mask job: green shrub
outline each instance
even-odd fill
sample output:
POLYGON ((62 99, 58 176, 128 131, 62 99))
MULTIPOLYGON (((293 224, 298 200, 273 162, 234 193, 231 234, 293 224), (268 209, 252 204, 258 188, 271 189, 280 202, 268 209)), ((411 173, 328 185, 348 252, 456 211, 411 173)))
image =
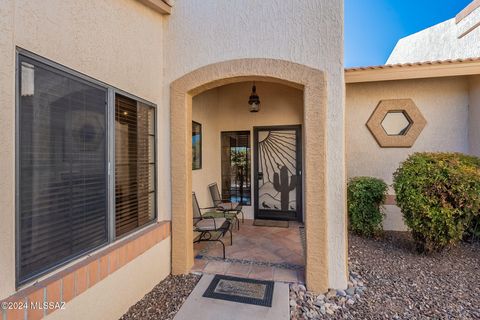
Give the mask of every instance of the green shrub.
POLYGON ((473 218, 471 223, 466 231, 464 238, 465 241, 471 242, 480 241, 480 214, 473 218))
POLYGON ((394 187, 396 194, 397 204, 401 209, 405 223, 410 229, 419 251, 425 251, 440 250, 461 240, 466 230, 471 227, 480 209, 480 159, 478 158, 457 153, 414 153, 394 172, 394 187))
POLYGON ((348 184, 347 193, 349 224, 350 230, 360 235, 369 236, 374 236, 379 234, 382 230, 382 223, 384 215, 381 205, 384 203, 388 187, 386 183, 379 179, 371 177, 355 177, 350 180, 348 184))

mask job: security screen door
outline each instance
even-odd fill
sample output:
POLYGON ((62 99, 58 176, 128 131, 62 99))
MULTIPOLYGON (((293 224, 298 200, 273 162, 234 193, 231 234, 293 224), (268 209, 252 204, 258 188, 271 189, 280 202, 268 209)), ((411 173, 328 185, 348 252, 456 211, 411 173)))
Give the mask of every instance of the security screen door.
POLYGON ((255 219, 288 220, 302 220, 302 174, 301 125, 288 126, 254 127, 254 185, 255 199, 254 203, 255 219))

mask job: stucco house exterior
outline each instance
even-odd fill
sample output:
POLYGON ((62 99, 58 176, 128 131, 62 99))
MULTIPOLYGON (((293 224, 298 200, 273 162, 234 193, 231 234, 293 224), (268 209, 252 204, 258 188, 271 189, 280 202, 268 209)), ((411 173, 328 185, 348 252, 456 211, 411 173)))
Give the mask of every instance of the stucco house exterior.
MULTIPOLYGON (((305 223, 305 281, 310 290, 319 292, 348 286, 346 182, 349 177, 364 175, 380 177, 389 182, 399 163, 414 151, 456 151, 480 155, 480 86, 478 53, 468 51, 467 56, 424 56, 420 50, 415 60, 403 55, 408 42, 401 40, 391 57, 391 63, 429 60, 464 59, 456 61, 425 62, 343 70, 343 1, 317 0, 294 1, 94 0, 8 0, 0 2, 0 104, 2 108, 0 115, 0 302, 16 303, 59 301, 66 304, 53 309, 0 309, 0 319, 115 319, 170 273, 188 273, 193 265, 192 190, 203 204, 209 204, 208 183, 223 184, 221 151, 224 141, 248 149, 251 160, 247 174, 250 204, 245 206, 246 219, 276 213, 269 207, 281 204, 284 218, 305 223), (258 183, 262 175, 277 174, 295 169, 283 181, 295 181, 295 191, 284 192, 288 198, 267 203, 258 183), (199 159, 192 150, 192 121, 201 125, 203 143, 199 159), (262 102, 260 112, 251 113, 247 101, 254 84, 262 102), (295 165, 267 164, 266 159, 294 159, 295 165), (287 151, 289 144, 296 147, 294 155, 287 151)), ((388 199, 384 229, 397 230, 405 229, 392 193, 388 199)), ((463 29, 478 25, 479 2, 475 0, 457 20, 463 29)), ((477 28, 458 33, 473 44, 477 28)))
MULTIPOLYGON (((0 4, 1 97, 2 113, 1 170, 3 178, 1 184, 0 301, 66 301, 68 308, 59 311, 31 310, 1 310, 3 319, 48 317, 53 319, 118 318, 125 310, 170 273, 187 273, 193 264, 192 197, 192 101, 210 89, 256 81, 260 90, 265 82, 272 91, 284 86, 294 96, 288 99, 300 113, 287 124, 302 125, 303 156, 303 209, 308 247, 306 280, 313 290, 324 291, 329 287, 345 287, 347 279, 347 255, 345 201, 343 33, 343 5, 341 1, 266 2, 236 1, 163 1, 159 0, 55 1, 8 0, 0 4)), ((285 125, 286 120, 272 118, 261 125, 285 125)), ((241 130, 248 130, 251 124, 245 123, 241 130)), ((212 181, 204 180, 203 189, 212 181)))
POLYGON ((399 40, 385 64, 393 64, 419 62, 425 61, 452 60, 470 58, 476 58, 480 56, 480 50, 479 46, 475 45, 478 41, 480 36, 479 23, 480 12, 478 9, 479 5, 478 1, 473 1, 454 17, 450 19, 406 37, 399 40))
MULTIPOLYGON (((392 174, 401 162, 411 153, 426 151, 441 151, 460 152, 480 156, 480 132, 478 124, 480 120, 479 94, 480 50, 477 39, 480 32, 480 1, 473 1, 453 18, 441 23, 399 40, 387 61, 387 65, 345 69, 346 93, 346 131, 347 177, 372 176, 384 179, 388 184, 392 184, 392 174), (401 143, 393 143, 393 147, 375 143, 377 137, 365 126, 381 100, 411 99, 424 119, 421 130, 415 136, 408 148, 401 147, 401 143)), ((399 208, 396 205, 392 189, 386 203, 386 216, 384 222, 384 230, 406 230, 399 208)), ((398 106, 391 106, 392 110, 402 110, 405 104, 400 101, 398 106)))

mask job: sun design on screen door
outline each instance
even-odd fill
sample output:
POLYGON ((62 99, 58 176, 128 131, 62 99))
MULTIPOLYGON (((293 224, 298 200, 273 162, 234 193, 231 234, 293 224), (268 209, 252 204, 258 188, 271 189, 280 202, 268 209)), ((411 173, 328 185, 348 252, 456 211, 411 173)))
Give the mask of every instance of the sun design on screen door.
POLYGON ((296 167, 296 133, 293 131, 260 131, 259 136, 258 151, 259 171, 261 174, 259 182, 259 209, 289 211, 295 211, 296 207, 295 190, 297 182, 296 167))

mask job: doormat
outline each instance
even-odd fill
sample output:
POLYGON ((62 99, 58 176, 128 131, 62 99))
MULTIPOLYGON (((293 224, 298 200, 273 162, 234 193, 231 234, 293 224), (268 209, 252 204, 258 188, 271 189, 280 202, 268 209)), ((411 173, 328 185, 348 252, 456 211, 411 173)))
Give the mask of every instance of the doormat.
POLYGON ((215 275, 209 286, 203 295, 205 297, 223 300, 260 306, 271 307, 273 298, 274 282, 272 281, 265 281, 241 278, 222 275, 215 275))
POLYGON ((271 220, 255 219, 253 223, 254 226, 276 227, 280 227, 287 228, 289 227, 289 221, 271 220))

